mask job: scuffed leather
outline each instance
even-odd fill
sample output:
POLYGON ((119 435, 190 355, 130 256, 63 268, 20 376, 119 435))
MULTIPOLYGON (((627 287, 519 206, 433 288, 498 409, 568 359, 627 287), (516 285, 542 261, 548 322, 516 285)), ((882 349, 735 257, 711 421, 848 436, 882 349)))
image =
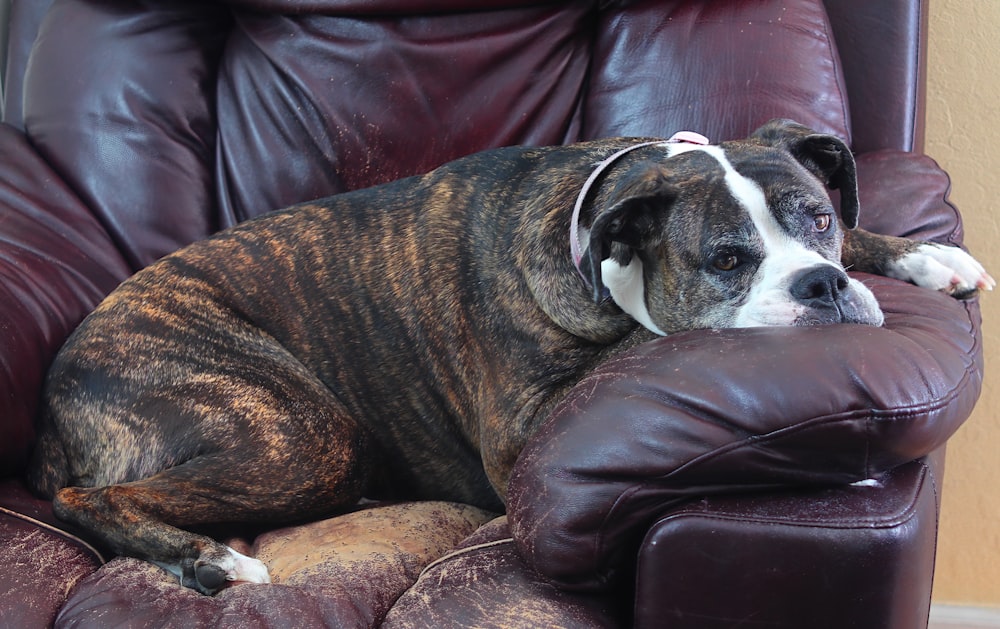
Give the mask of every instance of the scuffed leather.
POLYGON ((512 542, 506 518, 498 518, 482 527, 448 555, 428 567, 417 582, 395 604, 382 625, 383 629, 423 629, 429 627, 473 627, 497 629, 532 629, 540 627, 585 627, 594 629, 620 627, 620 603, 612 596, 576 596, 560 590, 537 573, 525 567, 512 542))
POLYGON ((936 483, 933 470, 923 462, 912 462, 881 476, 878 485, 773 492, 765 499, 753 494, 714 496, 685 503, 653 524, 645 536, 636 571, 637 594, 633 628, 656 629, 665 626, 698 629, 728 629, 749 621, 762 626, 792 627, 789 619, 809 619, 808 626, 817 628, 910 629, 927 625, 932 582, 923 576, 933 571, 935 557, 936 483), (834 584, 850 583, 855 596, 834 596, 834 584), (725 604, 720 604, 719 592, 725 592, 725 604))
POLYGON ((268 532, 257 538, 252 548, 241 549, 267 562, 273 583, 268 585, 233 585, 211 598, 179 585, 178 578, 153 565, 131 558, 116 558, 82 580, 70 594, 57 619, 56 626, 160 626, 167 614, 170 626, 199 627, 247 627, 283 629, 287 627, 377 627, 393 603, 416 580, 423 567, 455 546, 494 516, 469 506, 444 503, 425 502, 377 506, 315 523, 268 532))

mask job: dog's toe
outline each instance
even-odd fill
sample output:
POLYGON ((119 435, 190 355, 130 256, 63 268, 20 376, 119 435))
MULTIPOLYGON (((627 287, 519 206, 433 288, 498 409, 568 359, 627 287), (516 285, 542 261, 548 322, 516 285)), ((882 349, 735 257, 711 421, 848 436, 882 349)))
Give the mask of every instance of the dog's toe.
POLYGON ((911 282, 919 286, 944 292, 958 298, 966 298, 972 296, 979 290, 991 290, 996 286, 996 282, 977 260, 960 248, 940 245, 933 243, 922 243, 914 250, 892 263, 886 275, 911 282))
POLYGON ((233 566, 231 570, 227 572, 226 581, 266 584, 271 582, 268 570, 264 563, 254 558, 243 555, 232 549, 227 547, 227 550, 230 554, 233 562, 233 566))

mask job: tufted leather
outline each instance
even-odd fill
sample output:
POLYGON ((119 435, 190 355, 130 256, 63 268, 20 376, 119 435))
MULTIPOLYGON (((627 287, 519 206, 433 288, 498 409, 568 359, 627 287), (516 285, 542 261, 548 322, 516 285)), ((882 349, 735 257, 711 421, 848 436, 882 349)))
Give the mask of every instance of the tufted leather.
MULTIPOLYGON (((418 173, 470 152, 507 144, 555 144, 611 135, 667 135, 689 128, 719 140, 740 136, 777 115, 849 138, 858 154, 863 226, 872 230, 961 244, 961 221, 947 200, 948 178, 921 150, 926 3, 918 0, 701 0, 570 2, 419 0, 249 0, 212 3, 57 0, 11 4, 0 145, 0 473, 14 477, 26 462, 42 378, 52 357, 78 322, 122 279, 168 252, 232 224, 285 205, 418 173)), ((866 277, 890 314, 885 329, 832 328, 687 333, 635 349, 592 374, 569 396, 525 451, 511 483, 510 523, 488 525, 449 561, 433 565, 388 615, 396 626, 514 622, 496 610, 516 599, 552 624, 656 626, 667 617, 678 627, 708 627, 753 615, 753 599, 730 594, 747 571, 771 570, 754 593, 804 583, 827 572, 795 562, 795 553, 819 559, 831 547, 843 550, 838 615, 769 599, 767 620, 774 626, 835 626, 910 627, 926 619, 932 568, 938 462, 923 457, 940 446, 967 416, 982 383, 978 308, 883 279, 866 277), (846 488, 840 485, 871 476, 882 478, 882 488, 846 488), (882 579, 889 597, 855 596, 882 579), (882 570, 861 560, 878 556, 882 570), (890 565, 918 566, 905 574, 890 565), (783 577, 793 565, 805 573, 783 577)), ((39 624, 97 609, 121 619, 158 615, 143 593, 170 586, 157 571, 144 574, 127 597, 119 596, 134 567, 121 559, 98 570, 92 555, 2 512, 0 541, 20 545, 47 582, 23 573, 0 572, 0 592, 45 592, 30 609, 39 624), (75 567, 63 576, 34 547, 53 547, 75 567), (75 589, 72 609, 63 608, 66 593, 75 589)), ((340 617, 336 599, 297 583, 260 594, 230 593, 227 623, 258 622, 264 599, 276 627, 295 609, 309 608, 319 619, 340 617)), ((15 480, 0 485, 0 505, 23 514, 32 503, 15 480)), ((207 622, 222 608, 200 601, 183 612, 207 622)))

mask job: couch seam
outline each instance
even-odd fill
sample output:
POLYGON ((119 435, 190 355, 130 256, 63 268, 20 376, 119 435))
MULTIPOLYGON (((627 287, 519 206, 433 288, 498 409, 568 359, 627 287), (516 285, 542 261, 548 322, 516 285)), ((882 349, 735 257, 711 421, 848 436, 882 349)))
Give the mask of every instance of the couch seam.
MULTIPOLYGON (((908 501, 907 505, 895 518, 878 520, 864 517, 855 519, 852 524, 831 522, 813 518, 790 521, 772 517, 746 517, 737 515, 713 514, 694 512, 686 512, 670 514, 657 519, 655 523, 664 522, 671 519, 692 518, 701 518, 706 520, 731 521, 751 520, 756 523, 778 526, 799 527, 806 528, 821 525, 825 528, 844 530, 863 528, 868 529, 883 529, 894 528, 912 520, 917 513, 919 500, 917 497, 922 488, 928 483, 928 473, 925 467, 921 473, 913 499, 908 501)), ((932 491, 937 492, 931 480, 932 491)))
POLYGON ((102 554, 93 546, 78 536, 63 530, 57 527, 32 517, 2 506, 0 506, 0 513, 25 522, 42 529, 50 533, 75 543, 81 546, 88 551, 98 560, 100 564, 105 564, 107 561, 102 554))
POLYGON ((434 560, 422 569, 417 578, 418 581, 433 569, 439 565, 457 557, 498 546, 514 543, 514 537, 507 537, 466 547, 449 552, 434 560))

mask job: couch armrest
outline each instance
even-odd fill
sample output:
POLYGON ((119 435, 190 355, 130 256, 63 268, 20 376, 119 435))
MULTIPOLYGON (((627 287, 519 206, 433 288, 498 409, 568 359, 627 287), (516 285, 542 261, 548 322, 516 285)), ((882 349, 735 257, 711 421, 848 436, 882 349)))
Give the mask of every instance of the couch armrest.
POLYGON ((888 311, 885 328, 849 326, 687 332, 650 343, 611 361, 583 381, 555 411, 518 460, 509 486, 509 512, 514 537, 530 565, 569 588, 604 589, 634 554, 640 537, 667 507, 696 497, 788 487, 845 484, 873 477, 934 450, 952 434, 971 411, 980 389, 979 346, 964 304, 892 280, 867 279, 888 311))
MULTIPOLYGON (((887 314, 884 328, 842 325, 813 328, 769 328, 691 332, 660 339, 617 357, 583 380, 552 414, 518 460, 508 488, 511 531, 528 563, 564 587, 598 591, 612 585, 616 572, 628 565, 648 527, 667 510, 692 498, 780 488, 845 484, 876 476, 939 448, 969 415, 982 385, 982 353, 977 302, 964 302, 889 279, 865 276, 887 314)), ((864 226, 957 244, 961 234, 959 218, 946 199, 949 179, 926 157, 889 151, 859 160, 864 226)))
POLYGON ((873 629, 909 629, 926 625, 930 604, 936 534, 938 487, 930 467, 923 461, 903 465, 882 476, 877 484, 754 495, 708 497, 685 504, 657 519, 647 533, 638 558, 635 627, 723 629, 751 620, 756 625, 772 627, 869 627, 873 629), (835 584, 836 596, 831 596, 831 584, 835 584))

